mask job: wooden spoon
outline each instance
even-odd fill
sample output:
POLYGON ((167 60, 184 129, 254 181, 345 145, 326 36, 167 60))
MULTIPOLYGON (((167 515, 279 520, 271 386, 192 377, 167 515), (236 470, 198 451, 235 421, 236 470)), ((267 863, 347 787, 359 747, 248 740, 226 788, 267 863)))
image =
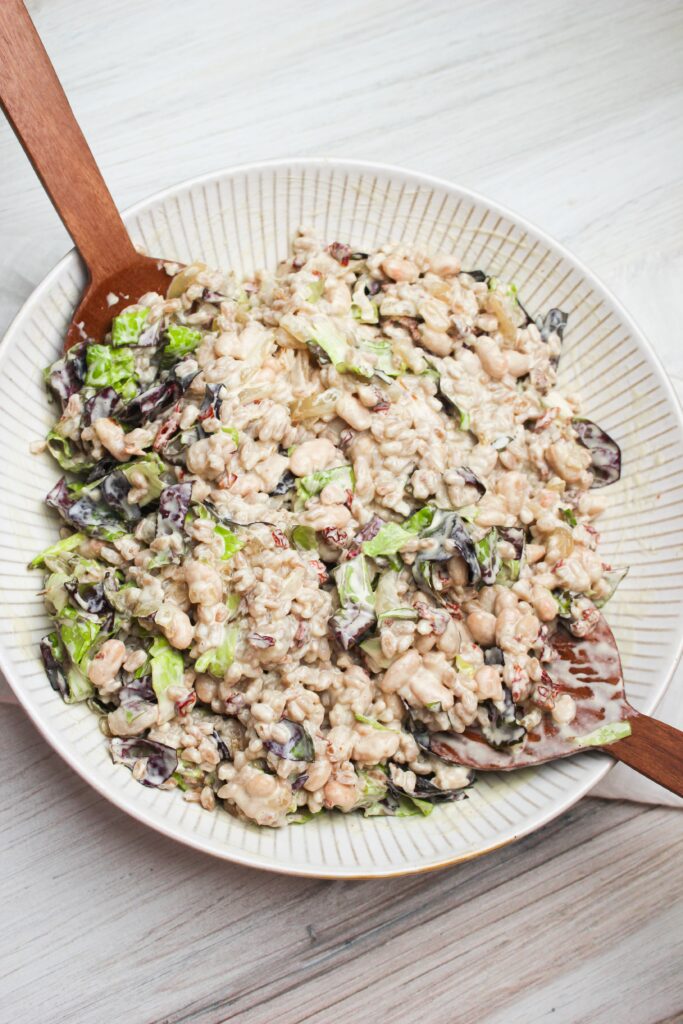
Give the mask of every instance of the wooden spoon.
POLYGON ((572 755, 590 748, 599 748, 678 795, 683 796, 683 732, 640 713, 630 706, 626 698, 621 663, 615 639, 602 614, 595 628, 588 637, 577 639, 561 625, 550 641, 561 657, 549 665, 544 681, 549 705, 559 694, 568 693, 576 703, 576 717, 569 725, 558 726, 549 714, 544 714, 541 723, 527 734, 517 748, 497 749, 491 746, 479 730, 472 728, 461 734, 442 733, 430 736, 429 749, 442 758, 485 771, 509 771, 572 755))
POLYGON ((89 281, 67 332, 65 348, 87 338, 102 341, 116 314, 150 290, 166 295, 170 281, 161 261, 137 253, 94 159, 29 15, 21 0, 0 0, 0 104, 86 265, 89 281))
MULTIPOLYGON (((86 265, 90 280, 68 330, 66 348, 86 338, 102 340, 117 312, 149 290, 166 294, 169 279, 160 260, 137 254, 70 107, 42 43, 21 0, 0 0, 0 103, 86 265)), ((623 722, 630 724, 630 735, 604 746, 612 756, 683 797, 683 732, 636 712, 626 701, 619 654, 612 634, 603 617, 589 638, 578 640, 561 628, 552 640, 561 655, 547 682, 549 700, 561 692, 569 693, 577 703, 577 716, 570 726, 559 728, 549 714, 514 750, 494 749, 479 731, 470 728, 463 734, 437 734, 430 737, 430 749, 443 758, 481 770, 506 771, 572 755, 591 746, 603 747, 605 737, 598 730, 623 722)))

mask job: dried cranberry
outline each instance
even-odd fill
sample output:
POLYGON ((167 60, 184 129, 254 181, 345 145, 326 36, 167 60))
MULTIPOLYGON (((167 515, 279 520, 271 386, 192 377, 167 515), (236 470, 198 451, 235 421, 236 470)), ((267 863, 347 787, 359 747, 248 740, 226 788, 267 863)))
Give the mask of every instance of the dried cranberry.
POLYGON ((153 446, 154 451, 161 451, 165 446, 168 441, 176 432, 178 428, 180 420, 180 406, 178 402, 174 407, 170 416, 163 422, 158 431, 153 446))
POLYGON ((338 242, 332 242, 327 249, 328 253, 344 267, 348 265, 352 252, 351 247, 346 244, 338 242))
POLYGON ((181 700, 176 702, 176 710, 178 715, 183 716, 188 713, 195 704, 197 699, 195 691, 191 691, 186 697, 181 700))
POLYGON ((321 533, 325 542, 337 548, 344 548, 348 543, 349 539, 346 531, 336 528, 331 527, 322 530, 321 533))
POLYGON ((318 559, 312 559, 310 564, 314 567, 317 573, 319 582, 321 585, 325 583, 329 580, 329 575, 323 562, 318 559))
POLYGON ((310 626, 306 621, 300 620, 293 637, 293 643, 295 647, 302 647, 310 638, 310 626))

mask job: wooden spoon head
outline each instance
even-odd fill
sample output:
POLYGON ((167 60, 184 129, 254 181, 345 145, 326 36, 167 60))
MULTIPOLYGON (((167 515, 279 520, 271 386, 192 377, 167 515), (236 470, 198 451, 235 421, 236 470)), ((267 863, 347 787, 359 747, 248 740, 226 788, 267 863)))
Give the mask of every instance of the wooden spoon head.
POLYGON ((134 261, 108 278, 89 283, 74 314, 66 335, 65 350, 87 338, 100 343, 111 327, 111 320, 126 307, 134 303, 147 292, 157 292, 165 296, 171 280, 160 260, 136 254, 134 261))
POLYGON ((580 742, 604 727, 625 721, 634 713, 626 701, 621 663, 615 639, 603 616, 599 616, 599 622, 588 637, 576 638, 563 626, 559 626, 551 641, 560 658, 548 666, 546 685, 550 702, 563 693, 569 694, 576 703, 576 717, 567 725, 556 725, 550 713, 544 713, 541 722, 514 748, 494 749, 478 729, 469 728, 463 734, 443 733, 432 735, 430 743, 430 750, 441 758, 481 770, 504 771, 538 764, 577 753, 589 746, 599 746, 599 736, 594 736, 589 744, 580 742))

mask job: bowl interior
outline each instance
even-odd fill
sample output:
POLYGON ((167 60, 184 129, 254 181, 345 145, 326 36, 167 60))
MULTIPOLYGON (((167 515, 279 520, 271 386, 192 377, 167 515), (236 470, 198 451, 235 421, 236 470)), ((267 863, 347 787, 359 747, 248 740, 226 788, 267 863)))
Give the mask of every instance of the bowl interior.
MULTIPOLYGON (((623 447, 623 480, 608 489, 609 507, 600 524, 603 556, 614 565, 630 565, 630 572, 606 611, 620 646, 628 697, 639 710, 652 710, 669 680, 679 653, 682 620, 683 522, 679 509, 683 480, 683 434, 677 401, 654 355, 629 318, 602 286, 563 249, 535 229, 482 198, 441 181, 391 168, 334 161, 302 161, 259 165, 221 173, 176 187, 138 205, 125 217, 134 239, 151 254, 186 262, 197 259, 241 273, 275 265, 286 253, 298 225, 312 225, 324 241, 348 241, 355 250, 368 250, 388 240, 406 240, 431 249, 458 252, 465 269, 480 268, 516 283, 522 300, 532 316, 555 305, 570 313, 560 368, 560 387, 580 393, 584 414, 600 423, 623 447)), ((36 649, 48 623, 37 591, 41 576, 24 568, 33 555, 54 540, 57 526, 41 502, 58 475, 48 456, 30 456, 29 443, 45 435, 52 417, 42 384, 42 368, 56 357, 85 278, 73 252, 44 280, 15 320, 0 348, 1 435, 0 657, 8 679, 37 726, 72 766, 116 804, 160 830, 218 856, 259 867, 304 874, 349 877, 410 872, 474 856, 518 837, 554 817, 595 784, 611 762, 605 755, 587 754, 529 771, 480 777, 467 801, 437 807, 429 818, 399 820, 333 815, 322 821, 278 831, 250 827, 225 813, 209 814, 171 794, 140 787, 125 769, 112 766, 94 716, 82 705, 66 706, 48 686, 36 649)))

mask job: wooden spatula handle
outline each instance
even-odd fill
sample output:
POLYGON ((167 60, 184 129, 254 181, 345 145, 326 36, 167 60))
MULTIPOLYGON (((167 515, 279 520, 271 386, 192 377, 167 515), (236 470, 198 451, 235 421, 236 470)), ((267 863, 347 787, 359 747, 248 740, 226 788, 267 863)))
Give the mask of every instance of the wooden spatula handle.
POLYGON ((680 796, 683 797, 683 733, 675 728, 645 715, 635 713, 630 720, 632 731, 630 736, 609 745, 604 749, 616 759, 680 796))
POLYGON ((135 259, 135 252, 124 225, 69 104, 52 65, 25 7, 21 0, 0 0, 0 104, 41 180, 64 224, 86 263, 92 279, 101 280, 115 273, 135 259))

